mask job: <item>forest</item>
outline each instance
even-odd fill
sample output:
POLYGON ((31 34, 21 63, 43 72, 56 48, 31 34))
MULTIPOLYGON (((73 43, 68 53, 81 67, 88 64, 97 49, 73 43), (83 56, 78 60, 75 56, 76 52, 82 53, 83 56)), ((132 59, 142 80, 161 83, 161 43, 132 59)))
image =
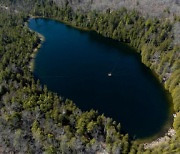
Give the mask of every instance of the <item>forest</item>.
POLYGON ((122 153, 124 154, 128 153, 132 154, 139 153, 176 153, 180 152, 180 60, 180 46, 179 42, 173 43, 176 38, 173 30, 175 25, 179 23, 179 16, 174 16, 173 20, 165 19, 160 19, 156 17, 144 17, 137 11, 123 8, 116 10, 106 9, 106 12, 92 11, 85 12, 81 10, 74 10, 67 0, 61 8, 56 2, 49 0, 39 1, 41 0, 22 0, 22 7, 18 1, 9 1, 0 0, 0 6, 4 6, 8 8, 0 7, 0 97, 0 153, 62 153, 111 153, 115 154, 122 153), (128 44, 135 49, 141 55, 143 63, 156 73, 160 81, 171 94, 173 101, 174 112, 176 116, 172 127, 177 133, 169 139, 153 148, 145 149, 143 143, 140 143, 121 130, 121 125, 109 118, 99 114, 98 111, 91 110, 83 113, 71 100, 65 100, 56 94, 49 91, 47 87, 41 85, 40 81, 35 80, 32 73, 29 68, 29 63, 32 58, 31 56, 34 50, 41 42, 39 36, 35 33, 29 30, 25 23, 27 22, 30 17, 40 17, 54 19, 78 28, 95 31, 105 37, 111 38, 128 44), (23 6, 30 6, 25 10, 23 6))

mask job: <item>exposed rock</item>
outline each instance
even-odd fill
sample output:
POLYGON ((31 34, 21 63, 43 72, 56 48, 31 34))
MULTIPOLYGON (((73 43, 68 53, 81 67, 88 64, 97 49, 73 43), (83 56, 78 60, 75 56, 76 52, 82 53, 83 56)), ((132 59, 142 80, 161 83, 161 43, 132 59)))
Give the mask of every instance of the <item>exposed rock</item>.
POLYGON ((144 149, 151 149, 157 146, 159 146, 159 145, 169 141, 174 135, 175 137, 175 133, 176 134, 174 129, 170 128, 164 137, 159 138, 156 140, 150 143, 145 143, 144 145, 144 149))

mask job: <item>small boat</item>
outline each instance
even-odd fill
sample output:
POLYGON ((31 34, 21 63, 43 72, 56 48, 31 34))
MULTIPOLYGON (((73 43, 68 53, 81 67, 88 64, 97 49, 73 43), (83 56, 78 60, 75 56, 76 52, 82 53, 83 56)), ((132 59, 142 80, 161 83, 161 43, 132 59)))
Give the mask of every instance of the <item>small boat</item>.
POLYGON ((108 73, 108 76, 111 77, 112 75, 112 73, 108 73))

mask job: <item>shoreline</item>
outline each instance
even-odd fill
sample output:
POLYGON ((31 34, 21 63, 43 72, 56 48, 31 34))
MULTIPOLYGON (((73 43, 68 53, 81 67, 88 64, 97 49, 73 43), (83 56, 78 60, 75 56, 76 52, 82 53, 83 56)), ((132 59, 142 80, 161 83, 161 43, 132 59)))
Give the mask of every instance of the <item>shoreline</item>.
MULTIPOLYGON (((82 31, 90 31, 88 32, 93 31, 95 31, 93 29, 85 28, 83 28, 79 26, 74 25, 73 23, 71 24, 66 21, 61 20, 54 18, 47 17, 35 16, 30 15, 29 21, 31 19, 38 19, 42 18, 40 19, 54 20, 54 21, 62 23, 70 27, 75 28, 82 31)), ((96 30, 95 32, 97 33, 96 30)))
POLYGON ((170 139, 174 137, 176 133, 174 129, 172 128, 170 128, 166 134, 164 135, 166 136, 160 137, 150 143, 146 143, 142 144, 144 145, 144 149, 151 149, 159 145, 169 141, 170 139))
MULTIPOLYGON (((151 136, 140 139, 134 139, 138 142, 136 143, 142 144, 145 146, 143 147, 150 145, 155 142, 162 138, 166 137, 169 131, 173 129, 174 129, 173 126, 173 122, 174 118, 172 112, 169 113, 170 117, 168 119, 160 129, 157 133, 151 136)), ((172 136, 174 135, 170 136, 168 137, 174 137, 172 136)))
POLYGON ((41 34, 37 32, 32 30, 29 28, 27 23, 30 22, 28 21, 34 18, 29 18, 27 22, 26 21, 25 26, 27 26, 27 27, 31 32, 35 32, 37 34, 39 41, 38 43, 37 41, 37 44, 35 48, 33 48, 33 51, 31 55, 30 54, 30 58, 31 58, 28 66, 31 72, 33 72, 34 68, 34 62, 39 49, 41 48, 44 41, 45 41, 45 37, 41 34))
MULTIPOLYGON (((172 115, 176 114, 174 110, 173 98, 171 93, 166 88, 164 83, 166 82, 161 82, 161 81, 157 73, 149 67, 147 68, 149 68, 151 72, 154 77, 159 83, 167 100, 169 112, 168 113, 168 118, 167 120, 157 133, 152 136, 146 138, 138 139, 137 139, 139 142, 144 144, 145 145, 151 144, 152 143, 162 138, 166 137, 169 131, 169 130, 173 129, 174 116, 172 115)), ((147 67, 144 63, 141 64, 143 64, 147 67)))
POLYGON ((31 57, 29 64, 29 66, 28 66, 31 72, 33 72, 34 68, 34 61, 36 57, 36 55, 38 51, 41 47, 42 46, 41 42, 37 45, 38 46, 34 48, 33 51, 33 52, 30 57, 31 57))
MULTIPOLYGON (((140 59, 142 64, 149 68, 153 75, 159 82, 161 85, 165 93, 165 94, 168 98, 167 97, 169 104, 168 102, 169 108, 168 119, 157 134, 154 135, 149 137, 140 139, 136 139, 137 142, 144 145, 144 148, 147 149, 151 148, 151 146, 148 146, 158 141, 158 145, 159 144, 163 142, 159 142, 159 140, 162 138, 166 138, 169 131, 172 130, 172 126, 174 119, 173 114, 177 114, 174 111, 173 107, 174 107, 173 103, 173 99, 171 94, 165 87, 165 81, 163 82, 162 83, 157 73, 149 67, 146 66, 142 61, 142 59, 140 59)), ((34 61, 38 51, 41 47, 43 42, 45 41, 45 37, 39 33, 35 31, 32 32, 35 32, 37 34, 40 40, 40 42, 38 42, 37 46, 33 49, 33 53, 31 55, 31 59, 29 65, 30 71, 33 72, 34 68, 34 61)), ((73 24, 71 24, 65 21, 60 21, 62 20, 48 18, 44 17, 36 16, 30 16, 28 21, 32 19, 44 19, 53 20, 62 23, 66 25, 77 29, 83 31, 94 31, 92 28, 92 30, 87 28, 82 28, 73 24)), ((170 140, 174 135, 170 136, 168 136, 170 140)), ((141 57, 141 54, 137 52, 136 53, 141 57)), ((127 45, 131 48, 132 48, 128 43, 127 45)), ((31 31, 32 31, 29 27, 27 28, 31 31)), ((100 35, 104 37, 101 33, 100 35)), ((95 31, 98 34, 100 34, 99 33, 95 31)), ((165 141, 167 140, 162 140, 165 141)), ((135 50, 137 49, 135 49, 133 48, 135 50)), ((157 147, 157 144, 156 145, 157 147)))

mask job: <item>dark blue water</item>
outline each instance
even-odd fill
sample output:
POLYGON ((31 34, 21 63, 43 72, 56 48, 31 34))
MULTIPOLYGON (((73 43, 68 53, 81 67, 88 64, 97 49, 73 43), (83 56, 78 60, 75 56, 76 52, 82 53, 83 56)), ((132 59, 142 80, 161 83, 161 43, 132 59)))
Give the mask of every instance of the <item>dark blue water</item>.
POLYGON ((46 39, 36 56, 34 74, 42 83, 47 85, 49 89, 66 98, 72 99, 76 103, 78 107, 85 111, 86 110, 94 109, 121 123, 122 129, 131 135, 140 138, 148 137, 157 133, 168 119, 169 111, 168 101, 164 92, 161 86, 149 70, 141 62, 139 57, 132 49, 127 46, 112 40, 104 38, 93 32, 84 32, 67 26, 61 23, 55 21, 43 19, 31 19, 28 26, 33 30, 38 32, 45 36, 46 39), (112 77, 108 77, 108 73, 112 72, 112 77))

